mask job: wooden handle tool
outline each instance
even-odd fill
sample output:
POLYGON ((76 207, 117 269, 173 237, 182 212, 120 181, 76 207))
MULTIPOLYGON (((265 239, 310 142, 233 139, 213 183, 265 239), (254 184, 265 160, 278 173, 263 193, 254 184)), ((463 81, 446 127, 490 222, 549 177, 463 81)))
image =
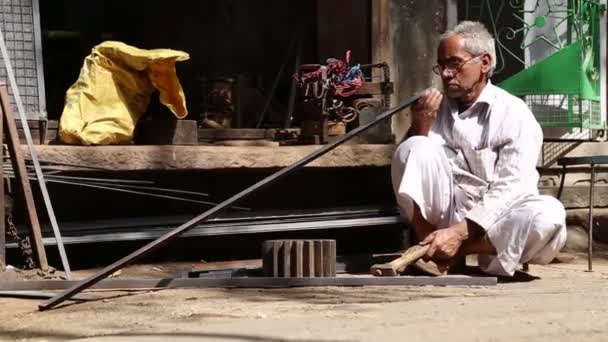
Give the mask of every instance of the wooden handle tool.
POLYGON ((414 245, 406 250, 400 257, 388 263, 378 264, 373 265, 370 270, 371 274, 375 276, 396 276, 403 272, 407 266, 415 262, 421 258, 425 255, 430 245, 414 245))

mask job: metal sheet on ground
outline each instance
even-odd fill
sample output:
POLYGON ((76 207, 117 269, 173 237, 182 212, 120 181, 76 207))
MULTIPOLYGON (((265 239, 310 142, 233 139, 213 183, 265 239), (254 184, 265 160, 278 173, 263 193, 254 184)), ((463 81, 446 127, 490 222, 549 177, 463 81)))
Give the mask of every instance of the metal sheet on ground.
MULTIPOLYGON (((142 289, 166 289, 189 288, 275 288, 308 287, 343 286, 349 287, 360 286, 492 286, 497 284, 497 277, 445 276, 438 277, 418 276, 380 277, 366 276, 345 276, 343 277, 311 278, 270 278, 266 277, 244 278, 172 278, 155 279, 145 278, 105 279, 93 285, 90 289, 127 289, 131 290, 142 289)), ((79 281, 55 280, 43 280, 41 281, 25 281, 0 283, 0 291, 59 290, 67 289, 79 283, 79 281)))

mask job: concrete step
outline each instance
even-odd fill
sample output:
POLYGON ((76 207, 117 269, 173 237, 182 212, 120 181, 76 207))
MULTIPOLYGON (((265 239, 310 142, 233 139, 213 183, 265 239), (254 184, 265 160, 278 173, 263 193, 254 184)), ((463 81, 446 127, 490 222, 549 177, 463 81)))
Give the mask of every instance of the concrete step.
MULTIPOLYGON (((560 199, 566 209, 577 209, 588 208, 589 204, 589 189, 588 185, 572 186, 565 186, 562 195, 560 199)), ((599 184, 594 187, 594 208, 608 208, 608 185, 599 185, 599 184)), ((538 187, 541 194, 557 197, 558 187, 538 187)))
MULTIPOLYGON (((594 209, 593 215, 594 217, 594 240, 599 242, 608 243, 608 209, 603 208, 601 209, 594 209)), ((572 226, 579 227, 587 233, 588 227, 588 209, 576 209, 574 210, 567 210, 567 225, 572 226)))

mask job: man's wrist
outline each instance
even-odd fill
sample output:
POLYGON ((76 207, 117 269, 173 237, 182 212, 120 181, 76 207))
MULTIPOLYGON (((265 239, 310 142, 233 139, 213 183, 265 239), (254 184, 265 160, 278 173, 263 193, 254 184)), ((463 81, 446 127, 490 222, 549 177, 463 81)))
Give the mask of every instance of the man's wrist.
POLYGON ((432 124, 421 123, 414 121, 411 126, 410 130, 411 130, 413 134, 411 135, 428 135, 432 127, 432 124))
POLYGON ((468 239, 470 235, 467 221, 462 221, 464 222, 459 223, 454 226, 453 227, 455 231, 459 236, 462 241, 466 240, 468 239))

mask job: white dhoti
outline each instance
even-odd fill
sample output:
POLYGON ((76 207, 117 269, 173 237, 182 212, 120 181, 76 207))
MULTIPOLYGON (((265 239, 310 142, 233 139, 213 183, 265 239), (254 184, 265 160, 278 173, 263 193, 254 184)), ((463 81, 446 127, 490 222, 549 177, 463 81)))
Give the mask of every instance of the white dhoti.
MULTIPOLYGON (((404 217, 411 220, 413 216, 414 202, 419 207, 423 218, 439 229, 448 227, 464 220, 467 212, 475 203, 475 197, 454 183, 453 166, 446 155, 445 148, 428 137, 417 136, 409 139, 400 145, 396 151, 392 165, 392 182, 398 205, 404 217)), ((555 198, 536 194, 523 195, 492 227, 487 227, 486 234, 498 253, 494 256, 479 256, 479 265, 485 272, 498 275, 513 275, 519 263, 546 264, 553 260, 566 242, 565 210, 562 204, 555 198)))

